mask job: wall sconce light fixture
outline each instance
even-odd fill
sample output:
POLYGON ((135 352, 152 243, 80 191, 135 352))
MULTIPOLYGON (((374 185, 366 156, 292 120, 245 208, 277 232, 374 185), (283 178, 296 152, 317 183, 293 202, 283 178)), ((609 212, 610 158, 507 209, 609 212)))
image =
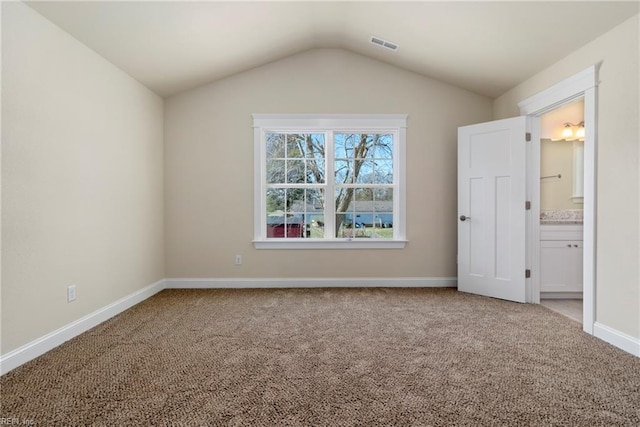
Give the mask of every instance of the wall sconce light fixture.
POLYGON ((575 138, 585 138, 585 132, 584 121, 579 122, 581 123, 575 124, 569 123, 565 123, 562 132, 562 137, 565 139, 569 139, 573 138, 574 134, 573 127, 578 127, 578 128, 575 134, 575 138))

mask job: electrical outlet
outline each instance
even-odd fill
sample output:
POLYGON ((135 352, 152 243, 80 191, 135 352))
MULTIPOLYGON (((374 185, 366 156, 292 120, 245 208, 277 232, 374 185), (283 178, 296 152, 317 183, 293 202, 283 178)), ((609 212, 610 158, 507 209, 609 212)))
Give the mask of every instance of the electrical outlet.
POLYGON ((235 260, 235 264, 237 265, 241 265, 242 263, 242 256, 240 255, 236 255, 235 260))
POLYGON ((70 302, 75 301, 76 299, 76 286, 74 285, 72 285, 67 287, 67 301, 70 302))

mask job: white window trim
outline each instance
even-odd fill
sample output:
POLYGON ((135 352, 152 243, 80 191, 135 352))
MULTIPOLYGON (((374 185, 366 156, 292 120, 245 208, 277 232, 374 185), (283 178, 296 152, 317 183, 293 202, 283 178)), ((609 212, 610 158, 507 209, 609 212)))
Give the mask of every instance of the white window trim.
POLYGON ((253 114, 254 142, 254 238, 253 242, 256 249, 403 249, 407 243, 406 235, 406 114, 253 114), (394 141, 394 175, 397 171, 396 191, 394 193, 394 239, 364 239, 352 238, 312 239, 308 238, 296 239, 267 239, 262 216, 265 210, 266 188, 265 152, 262 141, 266 130, 274 130, 286 131, 339 131, 343 130, 392 131, 397 134, 397 141, 394 141))

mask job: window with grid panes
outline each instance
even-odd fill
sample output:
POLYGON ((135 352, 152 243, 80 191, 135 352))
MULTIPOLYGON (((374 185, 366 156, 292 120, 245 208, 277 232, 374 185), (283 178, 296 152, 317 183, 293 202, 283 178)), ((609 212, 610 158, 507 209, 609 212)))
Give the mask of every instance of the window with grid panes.
POLYGON ((344 248, 350 247, 391 248, 405 247, 404 185, 404 152, 406 125, 406 115, 272 115, 254 114, 254 134, 256 173, 255 194, 254 242, 257 248, 316 248, 321 247, 344 248))

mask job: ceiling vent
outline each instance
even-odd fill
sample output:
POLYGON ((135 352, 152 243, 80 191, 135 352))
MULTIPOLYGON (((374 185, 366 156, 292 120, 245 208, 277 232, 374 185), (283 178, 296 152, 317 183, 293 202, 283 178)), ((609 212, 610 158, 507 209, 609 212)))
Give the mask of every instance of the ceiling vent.
POLYGON ((398 50, 399 46, 395 43, 391 42, 375 36, 371 36, 370 42, 373 44, 386 48, 390 50, 394 51, 398 50))

